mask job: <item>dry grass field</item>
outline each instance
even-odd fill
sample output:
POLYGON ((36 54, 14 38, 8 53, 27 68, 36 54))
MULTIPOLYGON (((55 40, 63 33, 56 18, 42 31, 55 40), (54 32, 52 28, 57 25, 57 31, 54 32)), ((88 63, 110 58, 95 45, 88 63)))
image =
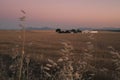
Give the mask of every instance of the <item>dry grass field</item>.
MULTIPOLYGON (((31 65, 30 63, 29 66, 32 70, 34 67, 34 70, 28 75, 27 73, 27 78, 23 78, 20 80, 61 80, 59 79, 47 78, 45 79, 39 78, 40 75, 38 71, 39 71, 41 65, 45 65, 50 62, 49 61, 48 59, 55 61, 62 57, 62 49, 64 49, 64 45, 62 44, 63 42, 71 44, 73 48, 72 52, 74 56, 74 58, 68 57, 74 60, 75 62, 72 63, 77 63, 77 59, 78 60, 88 60, 87 63, 88 63, 93 66, 94 66, 94 69, 90 69, 86 68, 86 70, 89 70, 95 73, 94 79, 82 79, 84 78, 74 79, 75 80, 117 80, 118 78, 116 79, 112 76, 114 76, 116 66, 112 60, 113 60, 113 56, 110 51, 110 48, 114 49, 112 51, 118 53, 120 53, 120 33, 118 32, 102 32, 102 31, 96 34, 84 34, 80 33, 72 34, 61 34, 57 33, 54 31, 26 31, 25 53, 25 56, 29 56, 29 60, 31 61, 31 65), (86 58, 87 59, 84 58, 83 53, 89 53, 93 56, 91 61, 86 58), (29 75, 35 76, 31 78, 30 79, 29 75)), ((13 58, 13 57, 21 54, 21 46, 22 42, 21 33, 20 31, 7 31, 1 30, 0 33, 0 75, 1 79, 0 80, 17 80, 17 78, 15 74, 9 69, 11 65, 12 65, 16 62, 11 62, 14 61, 13 58), (13 77, 14 74, 14 79, 13 77)), ((66 80, 74 80, 72 79, 66 78, 68 79, 63 79, 66 80)), ((68 56, 69 54, 68 53, 67 58, 68 56)), ((75 72, 74 70, 73 73, 75 72)), ((119 77, 120 77, 120 76, 116 76, 119 77)))

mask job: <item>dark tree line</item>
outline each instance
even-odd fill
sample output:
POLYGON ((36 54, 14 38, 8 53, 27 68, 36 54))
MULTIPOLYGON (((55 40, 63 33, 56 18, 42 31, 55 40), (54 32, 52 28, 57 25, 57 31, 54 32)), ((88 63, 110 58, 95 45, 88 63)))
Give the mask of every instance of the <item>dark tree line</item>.
POLYGON ((78 29, 65 30, 57 29, 56 28, 56 32, 61 33, 81 33, 82 31, 78 29))

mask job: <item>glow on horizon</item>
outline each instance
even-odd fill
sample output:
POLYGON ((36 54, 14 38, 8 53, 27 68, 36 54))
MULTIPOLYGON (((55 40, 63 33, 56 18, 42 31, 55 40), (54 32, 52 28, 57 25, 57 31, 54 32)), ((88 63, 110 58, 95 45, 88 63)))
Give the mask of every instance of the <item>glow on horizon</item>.
POLYGON ((55 23, 73 24, 96 24, 113 25, 117 26, 116 25, 120 27, 120 0, 8 0, 1 0, 0 3, 1 7, 0 8, 0 23, 6 20, 8 20, 7 21, 12 19, 12 20, 20 16, 21 15, 19 11, 22 9, 23 9, 27 12, 28 20, 34 24, 34 22, 55 23))

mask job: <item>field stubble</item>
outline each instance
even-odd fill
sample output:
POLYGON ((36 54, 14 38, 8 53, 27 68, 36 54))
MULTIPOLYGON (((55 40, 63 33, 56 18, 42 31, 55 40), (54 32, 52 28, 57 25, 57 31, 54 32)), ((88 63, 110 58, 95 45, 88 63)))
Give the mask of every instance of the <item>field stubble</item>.
MULTIPOLYGON (((25 50, 25 54, 28 55, 29 55, 30 59, 36 61, 36 62, 40 62, 40 64, 46 64, 48 59, 56 60, 62 56, 60 53, 60 50, 63 49, 63 44, 62 46, 61 42, 70 42, 71 44, 74 48, 73 52, 76 59, 79 59, 82 55, 82 57, 84 56, 80 53, 84 53, 89 46, 88 45, 92 43, 93 46, 94 44, 93 50, 95 51, 91 52, 88 53, 91 53, 93 55, 93 59, 92 62, 89 63, 93 65, 98 69, 96 70, 103 69, 107 69, 112 72, 113 70, 114 72, 114 66, 112 61, 112 57, 108 48, 108 46, 110 46, 114 47, 119 53, 120 49, 120 33, 111 33, 113 32, 106 33, 90 34, 80 34, 82 33, 76 34, 60 34, 56 33, 53 31, 26 31, 26 35, 25 50)), ((0 31, 0 54, 6 54, 4 55, 14 56, 21 51, 21 32, 19 31, 0 31)), ((99 74, 103 74, 99 72, 97 77, 100 77, 99 74)), ((110 80, 109 78, 105 80, 110 80)), ((95 79, 98 80, 102 80, 100 79, 95 79)), ((111 76, 111 75, 112 74, 108 75, 111 76)))

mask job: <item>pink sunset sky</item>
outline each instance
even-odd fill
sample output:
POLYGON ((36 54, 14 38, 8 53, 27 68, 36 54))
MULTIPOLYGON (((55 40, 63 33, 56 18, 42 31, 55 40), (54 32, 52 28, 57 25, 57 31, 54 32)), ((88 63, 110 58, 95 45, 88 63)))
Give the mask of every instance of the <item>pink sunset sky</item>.
POLYGON ((26 22, 29 27, 42 27, 46 26, 55 27, 65 27, 74 26, 79 27, 85 25, 88 27, 90 26, 99 27, 120 27, 120 0, 0 0, 0 27, 3 28, 17 28, 19 23, 18 18, 22 15, 20 11, 22 9, 26 11, 27 20, 26 22))

